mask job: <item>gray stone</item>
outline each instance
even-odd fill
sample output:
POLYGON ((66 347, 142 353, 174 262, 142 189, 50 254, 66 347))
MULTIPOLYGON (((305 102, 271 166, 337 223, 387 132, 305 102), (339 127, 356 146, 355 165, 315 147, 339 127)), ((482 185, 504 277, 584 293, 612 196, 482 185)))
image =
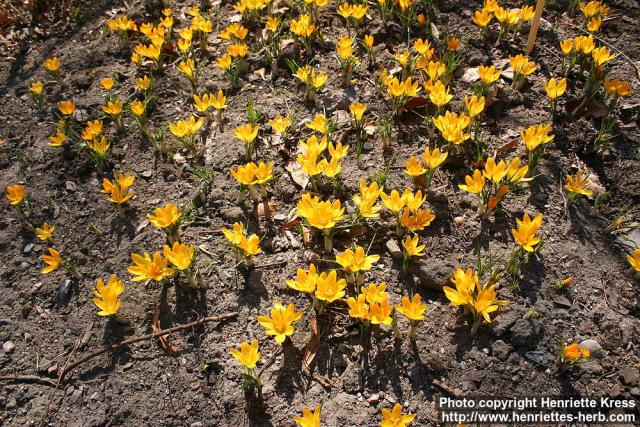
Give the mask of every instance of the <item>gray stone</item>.
POLYGON ((544 352, 540 351, 529 351, 524 354, 524 357, 537 365, 547 368, 548 364, 549 361, 547 356, 544 352))
POLYGON ((630 249, 634 249, 640 247, 640 229, 635 228, 624 236, 619 236, 617 239, 618 242, 624 246, 630 249))
POLYGON ((3 349, 4 353, 8 354, 13 353, 13 352, 15 349, 15 344, 11 341, 7 341, 3 343, 3 349))
POLYGON ((396 240, 397 239, 391 239, 386 242, 386 246, 389 251, 391 255, 394 259, 402 259, 403 255, 403 253, 401 249, 396 240))
POLYGON ((556 294, 552 297, 553 303, 561 307, 567 308, 571 308, 572 304, 571 302, 566 296, 558 294, 556 294))
POLYGON ((72 181, 66 181, 65 183, 65 187, 68 191, 73 192, 75 192, 77 189, 77 185, 72 181))
POLYGON ((67 279, 59 285, 57 298, 56 299, 56 304, 59 306, 66 305, 69 301, 73 284, 72 280, 67 279))
POLYGON ((493 332, 496 336, 500 337, 506 334, 513 326, 518 319, 521 318, 521 314, 515 310, 510 310, 496 317, 494 321, 490 324, 493 332))
POLYGON ((628 386, 635 386, 638 382, 640 378, 640 372, 637 368, 631 367, 627 367, 620 371, 619 374, 621 378, 623 383, 628 386))
POLYGON ((598 359, 602 359, 604 356, 604 352, 601 346, 597 340, 593 339, 587 339, 580 342, 579 345, 582 348, 586 348, 590 353, 590 357, 598 359))
POLYGON ((6 409, 9 410, 13 409, 17 407, 17 401, 15 397, 14 396, 10 396, 7 401, 7 402, 5 406, 6 409))
POLYGON ((513 325, 510 330, 511 334, 511 341, 513 345, 520 346, 531 346, 532 342, 537 337, 539 332, 539 328, 535 321, 529 319, 519 318, 513 325))
POLYGON ((243 221, 244 217, 244 213, 242 209, 236 206, 228 206, 220 209, 220 214, 224 220, 231 223, 243 221))
POLYGON ((455 269, 455 265, 450 260, 430 259, 421 259, 412 266, 414 273, 417 268, 417 273, 421 285, 429 289, 441 291, 443 287, 449 280, 455 269))
POLYGON ((496 340, 491 346, 492 352, 499 360, 504 361, 508 358, 512 350, 511 346, 502 340, 496 340))
POLYGON ((621 389, 620 385, 616 383, 611 388, 609 392, 609 397, 614 398, 618 398, 621 394, 621 389))
POLYGON ((371 395, 367 400, 369 404, 373 405, 377 404, 380 400, 380 398, 379 394, 375 393, 371 395))

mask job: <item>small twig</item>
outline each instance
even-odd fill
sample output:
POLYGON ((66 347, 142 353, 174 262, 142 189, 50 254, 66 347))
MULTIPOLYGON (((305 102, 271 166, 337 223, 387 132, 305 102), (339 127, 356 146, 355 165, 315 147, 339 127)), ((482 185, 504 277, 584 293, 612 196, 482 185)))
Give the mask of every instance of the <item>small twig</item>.
POLYGON ((52 405, 54 396, 59 387, 63 377, 64 373, 68 366, 70 361, 75 353, 81 342, 81 339, 76 339, 76 340, 72 349, 68 356, 55 384, 54 388, 51 392, 49 396, 48 403, 44 414, 41 420, 39 425, 41 426, 45 424, 51 410, 52 405))
POLYGON ((432 383, 435 386, 446 393, 455 397, 460 397, 460 392, 452 388, 445 384, 435 380, 433 380, 432 383))
POLYGON ((278 350, 272 355, 258 372, 258 377, 261 377, 266 368, 272 365, 275 360, 279 355, 283 353, 283 348, 281 345, 278 350))
POLYGON ((568 214, 568 205, 567 200, 564 194, 562 182, 562 177, 561 175, 559 180, 560 182, 560 194, 563 200, 564 212, 564 213, 565 218, 568 214))
POLYGON ((190 323, 177 326, 154 333, 128 339, 95 351, 73 363, 67 368, 63 370, 62 375, 63 377, 65 375, 76 367, 92 358, 105 353, 109 351, 113 351, 121 347, 142 341, 159 337, 182 330, 191 328, 212 321, 219 321, 235 317, 238 315, 238 311, 217 316, 211 316, 202 318, 190 323))
MULTIPOLYGON (((131 338, 109 346, 102 348, 91 353, 76 361, 65 366, 60 373, 58 383, 60 383, 65 376, 74 369, 83 363, 95 357, 110 351, 114 351, 121 347, 162 336, 204 324, 210 322, 216 322, 236 317, 238 316, 239 312, 233 312, 215 316, 204 317, 187 324, 180 325, 153 333, 131 338)), ((51 380, 37 376, 27 375, 8 375, 4 376, 0 376, 0 381, 15 381, 38 382, 50 385, 55 385, 51 380)))
POLYGON ((271 263, 259 265, 252 267, 255 269, 266 268, 276 266, 284 265, 288 263, 287 259, 282 261, 278 261, 271 263))
POLYGON ((545 5, 545 0, 537 0, 536 6, 535 13, 531 26, 526 46, 525 53, 527 56, 530 55, 534 47, 537 36, 538 29, 540 24, 541 18, 545 5))
POLYGON ((48 385, 55 387, 56 383, 50 379, 34 375, 4 375, 0 377, 0 381, 24 382, 27 383, 40 383, 48 385))

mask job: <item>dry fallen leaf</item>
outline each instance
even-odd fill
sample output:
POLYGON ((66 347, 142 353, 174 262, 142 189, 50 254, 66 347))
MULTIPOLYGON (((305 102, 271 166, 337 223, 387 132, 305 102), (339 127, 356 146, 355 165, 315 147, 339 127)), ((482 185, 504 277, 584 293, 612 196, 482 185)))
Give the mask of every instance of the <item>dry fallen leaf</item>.
POLYGON ((296 161, 295 161, 288 164, 285 168, 289 173, 294 182, 302 188, 305 189, 309 181, 309 176, 303 172, 302 173, 302 168, 300 164, 296 161))
MULTIPOLYGON (((160 346, 171 356, 174 357, 176 356, 176 351, 172 347, 169 342, 166 335, 158 337, 160 346)), ((154 312, 152 321, 151 325, 152 333, 156 333, 162 330, 160 326, 159 318, 160 314, 160 309, 156 308, 154 312)))
POLYGON ((472 83, 478 80, 479 80, 478 68, 477 67, 473 67, 471 68, 467 68, 464 73, 461 77, 460 80, 467 83, 472 83))
POLYGON ((274 200, 270 200, 267 202, 263 201, 257 204, 254 209, 254 215, 257 220, 260 221, 271 218, 276 211, 277 206, 274 200))
POLYGON ((302 360, 302 366, 305 371, 309 371, 311 364, 315 358, 320 342, 320 336, 316 317, 312 317, 309 322, 311 331, 311 335, 307 344, 305 348, 302 360))
POLYGON ((147 226, 148 226, 150 222, 149 221, 148 219, 144 219, 144 220, 140 222, 136 229, 136 234, 138 233, 147 226))

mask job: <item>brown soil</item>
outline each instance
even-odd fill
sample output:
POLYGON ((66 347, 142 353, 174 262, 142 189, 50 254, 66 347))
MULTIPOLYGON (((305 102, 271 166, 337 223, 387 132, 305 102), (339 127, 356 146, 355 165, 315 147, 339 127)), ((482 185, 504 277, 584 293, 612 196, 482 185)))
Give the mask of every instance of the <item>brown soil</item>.
MULTIPOLYGON (((264 80, 255 72, 266 65, 255 56, 241 90, 233 90, 212 60, 206 62, 201 80, 208 89, 223 88, 229 99, 224 130, 207 133, 203 159, 176 161, 157 158, 132 123, 125 136, 111 135, 113 169, 136 173, 135 198, 124 221, 99 190, 103 175, 97 172, 80 146, 62 152, 47 146, 57 100, 74 98, 83 120, 96 117, 103 99, 98 80, 114 75, 120 97, 130 97, 136 74, 129 62, 130 49, 104 30, 107 17, 126 13, 137 22, 158 21, 136 1, 129 7, 114 1, 81 3, 82 21, 29 27, 4 27, 3 32, 18 30, 23 34, 0 67, 2 103, 0 122, 0 187, 23 181, 35 205, 32 223, 56 223, 55 246, 76 263, 82 279, 69 278, 61 269, 49 275, 40 275, 45 245, 23 229, 12 207, 5 201, 0 226, 0 342, 14 342, 15 350, 0 357, 0 374, 35 374, 55 380, 79 338, 74 358, 105 345, 150 332, 153 311, 160 306, 163 329, 205 316, 237 311, 239 317, 168 336, 178 355, 169 357, 155 341, 146 341, 91 360, 69 374, 57 389, 37 384, 4 381, 0 390, 0 421, 10 425, 49 423, 53 425, 291 425, 291 417, 322 402, 324 425, 371 425, 380 421, 380 409, 398 402, 417 417, 414 425, 437 425, 436 397, 450 392, 465 396, 609 395, 638 396, 640 384, 624 383, 618 372, 638 365, 640 302, 638 288, 624 256, 632 250, 619 242, 629 230, 614 235, 606 230, 613 218, 640 203, 640 155, 638 121, 640 85, 632 67, 620 56, 613 61, 612 74, 632 82, 635 94, 623 100, 611 149, 603 154, 588 154, 584 145, 594 139, 600 122, 592 117, 572 118, 562 112, 554 121, 555 140, 541 162, 540 175, 504 200, 503 208, 484 222, 478 218, 474 199, 457 188, 471 168, 467 165, 450 165, 436 175, 428 200, 437 217, 421 236, 429 248, 420 268, 405 276, 384 245, 394 234, 393 219, 384 215, 361 233, 352 232, 336 240, 338 251, 356 241, 382 257, 366 281, 387 283, 394 303, 408 290, 421 293, 432 311, 419 327, 416 341, 395 341, 389 329, 374 330, 369 367, 360 380, 359 372, 361 349, 358 328, 347 316, 338 313, 325 329, 310 373, 300 369, 314 311, 306 297, 287 288, 285 281, 322 250, 320 240, 305 248, 296 229, 284 231, 283 224, 303 193, 284 168, 293 159, 298 138, 308 134, 300 124, 291 143, 273 146, 262 136, 256 157, 276 163, 277 179, 270 187, 276 210, 273 219, 258 221, 248 198, 242 199, 228 169, 243 163, 243 147, 233 136, 233 129, 246 122, 246 104, 252 99, 267 119, 290 110, 298 123, 320 112, 334 114, 355 100, 369 103, 369 114, 385 117, 389 110, 386 97, 377 95, 364 68, 356 74, 356 86, 345 91, 337 78, 320 94, 316 106, 303 103, 301 90, 287 73, 271 82, 268 69, 264 80), (129 324, 106 323, 90 301, 95 280, 114 273, 127 280, 131 252, 158 251, 165 237, 145 221, 150 210, 169 202, 191 208, 201 189, 195 168, 207 169, 214 180, 183 226, 183 240, 200 248, 196 258, 207 288, 199 290, 127 282, 122 311, 129 324), (483 325, 474 337, 462 312, 451 305, 432 282, 444 283, 457 266, 477 266, 477 252, 497 254, 513 246, 510 230, 524 212, 544 214, 544 246, 527 264, 514 287, 502 280, 499 297, 511 301, 490 326, 483 325), (264 383, 262 408, 247 400, 239 386, 241 370, 228 349, 255 337, 260 341, 264 383), (306 313, 283 352, 272 359, 279 348, 255 320, 276 301, 293 302, 306 313), (234 259, 219 229, 242 219, 263 239, 255 270, 235 270, 234 259), (566 208, 560 184, 580 161, 609 195, 598 210, 585 198, 566 208), (45 78, 42 61, 53 54, 61 58, 65 81, 63 86, 47 84, 46 111, 39 115, 25 95, 29 82, 45 78), (553 361, 562 343, 596 339, 607 355, 561 373, 553 361), (575 279, 568 291, 558 292, 553 285, 569 275, 575 279), (68 295, 61 295, 66 279, 73 280, 68 295)), ((498 102, 489 108, 482 132, 491 135, 493 149, 517 138, 521 128, 550 119, 542 82, 560 68, 558 40, 578 34, 558 0, 544 17, 555 26, 543 25, 533 57, 540 68, 520 94, 509 89, 509 84, 501 79, 498 102)), ((332 194, 346 202, 357 189, 360 176, 371 180, 389 163, 390 173, 384 188, 404 188, 411 183, 402 168, 407 157, 422 154, 429 139, 420 119, 410 113, 394 126, 393 156, 383 154, 378 138, 372 138, 373 150, 363 153, 358 163, 353 148, 343 163, 344 191, 332 194)), ((495 62, 522 51, 528 26, 512 41, 498 45, 480 39, 467 2, 446 1, 447 7, 436 6, 435 26, 462 35, 460 75, 469 67, 495 62)), ((150 115, 151 127, 158 127, 194 111, 182 91, 187 82, 169 64, 157 80, 158 99, 150 115)), ((638 9, 613 8, 602 37, 625 52, 637 64, 639 60, 638 9)), ((315 63, 333 76, 340 75, 332 46, 343 28, 331 4, 321 20, 327 44, 316 48, 315 63)), ((400 36, 383 28, 377 16, 366 26, 376 39, 379 63, 388 64, 400 36)), ((216 34, 233 12, 230 4, 217 5, 210 45, 212 59, 225 50, 216 34)), ((454 78, 452 109, 458 110, 471 85, 454 78)), ((580 97, 583 82, 573 79, 565 99, 580 97)), ((354 147, 353 135, 339 130, 336 134, 354 147)), ((177 28, 186 23, 174 1, 177 28)))

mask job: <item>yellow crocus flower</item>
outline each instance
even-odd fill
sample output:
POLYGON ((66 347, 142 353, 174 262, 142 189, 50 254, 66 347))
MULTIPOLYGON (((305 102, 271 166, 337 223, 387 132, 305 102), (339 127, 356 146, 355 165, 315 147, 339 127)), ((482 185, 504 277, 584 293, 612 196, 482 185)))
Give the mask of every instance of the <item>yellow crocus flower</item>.
POLYGON ((409 236, 408 234, 402 243, 403 248, 405 249, 406 253, 409 257, 414 257, 412 256, 420 257, 425 255, 424 248, 425 250, 425 245, 419 245, 419 235, 409 236))
POLYGON ((37 238, 44 241, 50 240, 55 230, 55 226, 49 225, 48 222, 44 222, 42 226, 35 229, 37 238))
POLYGON ((106 285, 101 278, 97 279, 95 288, 93 291, 95 298, 92 299, 93 303, 101 310, 97 314, 100 316, 108 316, 115 315, 120 308, 121 304, 119 297, 124 291, 125 289, 124 283, 115 275, 111 275, 106 285))
POLYGON ((518 229, 511 229, 512 235, 516 243, 528 252, 535 252, 535 246, 542 240, 536 235, 542 223, 542 214, 538 213, 532 220, 526 212, 521 220, 516 218, 518 229))
POLYGON ((42 274, 47 274, 59 268, 62 263, 62 259, 60 253, 54 248, 51 247, 47 249, 49 255, 42 256, 42 260, 46 265, 45 269, 40 270, 42 274))
POLYGON ((548 97, 551 100, 555 100, 564 94, 566 90, 567 84, 567 80, 568 79, 564 78, 557 80, 553 77, 544 83, 544 87, 548 97))
POLYGON ((336 255, 336 261, 346 273, 356 273, 370 270, 376 262, 380 259, 380 255, 371 255, 367 256, 363 247, 359 246, 355 250, 349 249, 336 255))
POLYGON ((461 190, 476 194, 482 192, 484 188, 485 180, 484 176, 480 170, 476 169, 471 177, 470 175, 465 176, 465 184, 461 184, 458 186, 461 190))
POLYGON ((181 217, 180 211, 175 204, 169 203, 163 207, 155 209, 155 213, 147 215, 148 220, 157 228, 162 229, 173 226, 173 225, 177 224, 181 217))
POLYGON ((187 270, 191 266, 195 253, 195 248, 192 246, 178 242, 174 242, 172 246, 164 245, 163 249, 165 257, 171 264, 179 270, 187 270))
POLYGON ((580 194, 590 196, 593 194, 593 191, 588 188, 590 181, 585 175, 584 177, 584 173, 581 169, 577 171, 576 176, 566 175, 567 183, 563 188, 574 194, 580 194))
POLYGON ((395 310, 412 321, 419 321, 424 320, 424 314, 427 308, 427 304, 423 303, 419 293, 414 294, 412 299, 410 299, 406 296, 403 296, 401 300, 401 305, 396 305, 395 310))
POLYGON ((304 408, 302 416, 294 416, 293 419, 299 427, 320 427, 321 424, 320 415, 321 417, 320 406, 316 406, 313 413, 311 410, 304 408))
POLYGON ((260 324, 266 329, 265 333, 270 336, 274 336, 275 341, 279 344, 282 344, 286 338, 292 335, 294 331, 294 324, 302 318, 304 312, 296 311, 294 304, 290 304, 286 307, 281 303, 277 301, 273 303, 273 307, 270 311, 271 317, 263 316, 258 316, 257 319, 260 324))
POLYGON ((235 348, 231 348, 230 351, 231 355, 240 363, 248 369, 255 369, 257 363, 260 359, 261 355, 259 351, 257 339, 253 339, 250 344, 246 342, 242 342, 240 345, 240 349, 235 348))

